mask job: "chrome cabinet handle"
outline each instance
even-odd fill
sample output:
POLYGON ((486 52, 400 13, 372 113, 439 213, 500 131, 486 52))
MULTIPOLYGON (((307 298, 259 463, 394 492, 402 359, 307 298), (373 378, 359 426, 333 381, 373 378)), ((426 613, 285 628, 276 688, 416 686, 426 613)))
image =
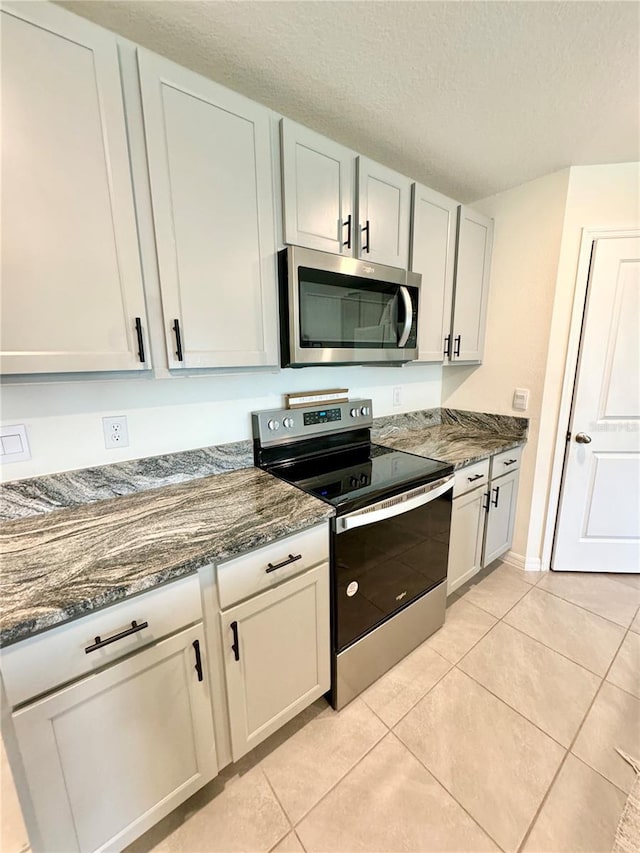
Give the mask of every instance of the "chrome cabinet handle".
POLYGON ((403 330, 398 342, 398 347, 401 348, 405 346, 411 331, 413 317, 412 316, 412 306, 411 297, 406 286, 401 286, 400 291, 403 301, 405 313, 405 317, 403 330))
POLYGON ((148 622, 143 622, 139 624, 134 619, 131 623, 131 627, 109 638, 103 639, 99 636, 96 636, 93 644, 85 648, 85 653, 90 653, 110 644, 140 631, 148 627, 148 622))
POLYGON ((291 554, 289 554, 287 559, 277 564, 268 563, 268 567, 265 571, 266 573, 270 573, 274 571, 290 564, 301 559, 302 555, 300 554, 295 556, 291 554))
POLYGON ((592 440, 590 436, 582 432, 576 433, 575 440, 576 442, 582 444, 589 444, 592 440))

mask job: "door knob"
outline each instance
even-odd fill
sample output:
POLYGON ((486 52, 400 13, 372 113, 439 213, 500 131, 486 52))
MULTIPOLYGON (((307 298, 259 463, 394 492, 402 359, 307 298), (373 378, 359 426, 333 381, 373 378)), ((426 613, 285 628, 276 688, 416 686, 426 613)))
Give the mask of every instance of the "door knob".
POLYGON ((586 444, 591 443, 592 440, 590 436, 582 432, 576 434, 575 439, 576 443, 586 444))

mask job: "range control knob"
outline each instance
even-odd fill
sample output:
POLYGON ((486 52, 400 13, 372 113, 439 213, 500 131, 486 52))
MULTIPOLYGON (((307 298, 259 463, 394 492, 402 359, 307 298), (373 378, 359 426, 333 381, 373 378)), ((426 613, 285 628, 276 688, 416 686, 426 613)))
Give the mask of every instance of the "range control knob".
POLYGON ((279 421, 274 419, 270 419, 267 424, 269 430, 275 431, 279 429, 280 425, 279 421))
POLYGON ((370 408, 366 406, 365 406, 360 409, 360 414, 363 416, 368 416, 370 413, 370 408))
POLYGON ((356 408, 352 408, 350 411, 350 416, 353 417, 359 417, 360 413, 360 410, 356 408))
POLYGON ((351 476, 349 483, 351 487, 355 487, 359 485, 359 481, 357 477, 353 476, 351 476))
POLYGON ((361 485, 367 485, 368 483, 368 479, 367 475, 363 473, 363 474, 360 475, 359 481, 361 485))
POLYGON ((283 420, 283 425, 286 429, 290 429, 294 427, 294 422, 293 418, 289 417, 285 417, 283 420))

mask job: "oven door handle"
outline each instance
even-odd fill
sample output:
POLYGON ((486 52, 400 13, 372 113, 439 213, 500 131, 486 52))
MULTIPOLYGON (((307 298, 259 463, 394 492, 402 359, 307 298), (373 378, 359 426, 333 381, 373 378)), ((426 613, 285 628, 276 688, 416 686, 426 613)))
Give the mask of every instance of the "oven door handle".
POLYGON ((412 315, 413 308, 410 294, 406 286, 401 286, 399 290, 403 299, 405 315, 404 323, 404 327, 398 341, 398 347, 401 348, 405 346, 409 337, 411 331, 413 318, 412 315))
POLYGON ((358 527, 375 523, 410 511, 434 500, 453 488, 455 476, 451 475, 440 479, 431 484, 427 491, 421 491, 412 497, 410 492, 385 500, 359 511, 336 518, 336 533, 339 534, 358 527))

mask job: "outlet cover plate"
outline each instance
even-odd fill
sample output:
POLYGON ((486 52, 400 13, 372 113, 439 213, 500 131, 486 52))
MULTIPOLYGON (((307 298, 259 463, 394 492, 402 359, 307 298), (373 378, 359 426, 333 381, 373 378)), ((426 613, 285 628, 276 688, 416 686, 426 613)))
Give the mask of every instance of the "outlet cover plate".
POLYGON ((128 447, 129 443, 127 420, 126 415, 107 417, 102 418, 105 446, 106 449, 114 449, 128 447))
POLYGON ((26 426, 22 424, 4 426, 0 427, 0 462, 3 464, 31 460, 31 455, 26 426))

